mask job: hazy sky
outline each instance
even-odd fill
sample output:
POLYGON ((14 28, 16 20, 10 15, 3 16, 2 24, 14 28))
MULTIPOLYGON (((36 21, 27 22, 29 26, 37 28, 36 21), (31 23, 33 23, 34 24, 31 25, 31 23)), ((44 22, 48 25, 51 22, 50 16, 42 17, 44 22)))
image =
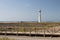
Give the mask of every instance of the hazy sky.
POLYGON ((42 10, 42 21, 60 21, 60 0, 0 0, 0 21, 37 21, 37 16, 40 9, 42 10))

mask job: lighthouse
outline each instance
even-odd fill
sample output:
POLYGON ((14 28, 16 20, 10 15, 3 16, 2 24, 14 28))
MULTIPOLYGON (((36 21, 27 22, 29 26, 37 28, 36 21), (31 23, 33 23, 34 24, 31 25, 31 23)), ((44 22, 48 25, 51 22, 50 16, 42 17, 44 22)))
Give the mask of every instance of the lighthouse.
POLYGON ((41 9, 38 14, 38 22, 40 23, 42 21, 41 18, 41 9))

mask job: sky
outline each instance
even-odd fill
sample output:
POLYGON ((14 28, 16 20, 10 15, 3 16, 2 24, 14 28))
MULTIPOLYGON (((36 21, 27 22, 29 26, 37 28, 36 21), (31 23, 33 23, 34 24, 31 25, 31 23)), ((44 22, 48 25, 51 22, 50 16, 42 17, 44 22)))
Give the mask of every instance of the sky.
POLYGON ((60 0, 0 0, 0 21, 37 21, 38 20, 38 16, 39 10, 41 10, 42 18, 42 22, 51 21, 56 21, 54 22, 59 21, 60 21, 60 17, 59 19, 60 15, 60 0))

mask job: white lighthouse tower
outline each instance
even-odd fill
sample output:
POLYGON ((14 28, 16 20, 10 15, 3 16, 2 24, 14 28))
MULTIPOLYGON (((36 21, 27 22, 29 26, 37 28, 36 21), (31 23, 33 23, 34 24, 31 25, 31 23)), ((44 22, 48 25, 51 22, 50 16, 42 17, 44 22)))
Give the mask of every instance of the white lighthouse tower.
POLYGON ((38 14, 38 21, 40 24, 41 20, 41 9, 38 14))

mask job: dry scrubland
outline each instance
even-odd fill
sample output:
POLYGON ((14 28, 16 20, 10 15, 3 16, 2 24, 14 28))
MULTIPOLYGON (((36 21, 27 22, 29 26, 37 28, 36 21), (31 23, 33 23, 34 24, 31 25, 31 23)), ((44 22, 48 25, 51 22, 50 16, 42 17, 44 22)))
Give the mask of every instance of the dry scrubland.
POLYGON ((60 29, 60 23, 43 23, 31 22, 18 22, 14 23, 0 23, 0 31, 9 31, 14 32, 12 31, 17 32, 15 31, 22 32, 27 32, 32 31, 30 32, 37 30, 35 31, 43 30, 43 29, 52 31, 53 29, 51 28, 57 29, 54 31, 59 30, 60 30, 59 27, 60 29))
MULTIPOLYGON (((44 32, 44 29, 46 33, 47 32, 52 33, 50 32, 58 33, 56 32, 60 33, 60 23, 55 23, 57 22, 53 23, 55 22, 49 22, 51 23, 47 22, 43 23, 31 22, 15 22, 11 23, 0 23, 0 32, 6 31, 4 32, 8 31, 13 32, 34 32, 32 31, 39 32, 44 32)), ((10 36, 6 37, 2 36, 4 37, 0 36, 0 40, 60 40, 60 37, 55 38, 47 37, 43 38, 45 37, 29 37, 17 36, 10 36)))
POLYGON ((19 31, 17 32, 30 32, 35 31, 39 32, 45 30, 47 31, 45 32, 50 32, 54 30, 56 30, 54 32, 60 31, 60 23, 54 22, 46 22, 42 23, 32 22, 9 22, 11 23, 6 22, 4 23, 0 23, 0 30, 1 32, 6 31, 15 32, 19 31))

